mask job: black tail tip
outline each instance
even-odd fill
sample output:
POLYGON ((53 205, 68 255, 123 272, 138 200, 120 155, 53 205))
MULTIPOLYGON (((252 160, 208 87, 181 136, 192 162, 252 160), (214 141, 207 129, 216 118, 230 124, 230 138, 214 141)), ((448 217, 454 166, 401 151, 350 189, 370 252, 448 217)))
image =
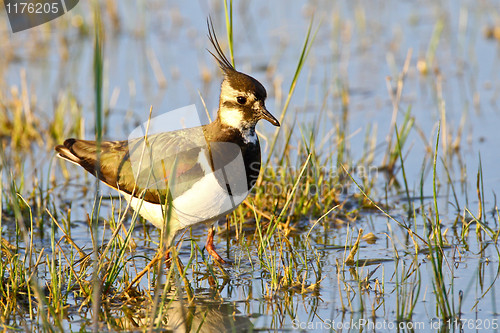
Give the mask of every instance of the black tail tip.
POLYGON ((68 138, 70 139, 66 139, 63 144, 66 148, 70 149, 73 145, 77 140, 73 138, 68 138))
POLYGON ((64 156, 66 151, 70 150, 73 145, 77 140, 73 138, 68 138, 70 139, 66 139, 62 145, 58 145, 55 147, 55 151, 59 152, 57 153, 62 153, 64 156))

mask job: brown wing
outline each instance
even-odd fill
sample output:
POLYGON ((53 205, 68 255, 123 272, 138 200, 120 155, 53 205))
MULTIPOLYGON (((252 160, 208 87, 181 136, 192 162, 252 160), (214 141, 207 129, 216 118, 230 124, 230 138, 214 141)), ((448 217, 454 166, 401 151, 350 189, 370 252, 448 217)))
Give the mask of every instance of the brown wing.
POLYGON ((173 198, 182 194, 205 174, 206 165, 199 161, 200 155, 209 156, 202 130, 195 131, 184 130, 154 135, 148 138, 148 149, 144 149, 144 139, 138 139, 130 141, 101 141, 100 153, 98 159, 98 148, 95 141, 68 139, 63 144, 55 147, 59 157, 81 166, 86 170, 110 186, 138 197, 144 196, 144 200, 155 203, 164 203, 169 189, 173 198))

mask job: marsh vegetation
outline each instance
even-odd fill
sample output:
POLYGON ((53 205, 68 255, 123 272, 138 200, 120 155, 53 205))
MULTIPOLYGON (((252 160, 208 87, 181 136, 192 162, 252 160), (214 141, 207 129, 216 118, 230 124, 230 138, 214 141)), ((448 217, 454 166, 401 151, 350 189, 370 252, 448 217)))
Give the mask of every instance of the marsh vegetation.
POLYGON ((1 204, 0 320, 3 329, 34 331, 109 331, 161 329, 196 331, 288 330, 292 329, 349 331, 345 325, 365 323, 366 327, 354 326, 351 331, 392 331, 421 331, 498 330, 499 218, 496 196, 500 183, 498 172, 500 65, 500 12, 495 1, 431 2, 400 2, 385 6, 367 1, 266 2, 174 4, 157 1, 123 3, 109 0, 101 2, 83 2, 57 21, 13 35, 4 16, 0 18, 0 126, 1 204), (283 125, 278 129, 258 126, 264 157, 263 171, 252 194, 217 227, 216 247, 232 263, 222 266, 212 260, 203 249, 206 226, 186 230, 172 254, 175 263, 165 268, 161 232, 129 210, 124 200, 78 168, 55 159, 53 148, 67 137, 125 139, 132 129, 147 120, 152 105, 154 115, 193 103, 210 114, 216 110, 221 75, 207 51, 206 15, 210 13, 220 36, 223 45, 238 67, 259 79, 269 90, 268 107, 283 125))

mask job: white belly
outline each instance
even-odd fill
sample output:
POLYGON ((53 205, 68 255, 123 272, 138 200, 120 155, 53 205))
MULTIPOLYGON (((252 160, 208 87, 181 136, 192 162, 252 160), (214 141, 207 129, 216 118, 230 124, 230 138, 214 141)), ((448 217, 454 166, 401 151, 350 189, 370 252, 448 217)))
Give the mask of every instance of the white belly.
MULTIPOLYGON (((178 231, 190 226, 200 223, 215 221, 223 217, 235 209, 241 204, 248 194, 247 191, 237 195, 229 195, 226 190, 221 187, 217 181, 215 173, 210 173, 194 184, 193 187, 174 199, 169 222, 169 239, 173 238, 178 231)), ((122 192, 126 200, 130 202, 131 207, 136 211, 144 218, 149 221, 158 228, 164 228, 166 212, 160 204, 155 204, 133 197, 126 193, 122 192)))

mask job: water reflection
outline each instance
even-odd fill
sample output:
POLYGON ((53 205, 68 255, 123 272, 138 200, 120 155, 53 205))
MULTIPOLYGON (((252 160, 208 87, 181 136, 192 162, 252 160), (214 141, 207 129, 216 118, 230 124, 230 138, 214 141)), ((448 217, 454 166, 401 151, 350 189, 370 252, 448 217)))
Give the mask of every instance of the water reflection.
POLYGON ((174 300, 170 305, 167 311, 168 324, 165 328, 178 332, 241 332, 252 331, 253 325, 251 321, 245 315, 241 313, 234 304, 207 298, 197 298, 190 304, 184 301, 174 300))

